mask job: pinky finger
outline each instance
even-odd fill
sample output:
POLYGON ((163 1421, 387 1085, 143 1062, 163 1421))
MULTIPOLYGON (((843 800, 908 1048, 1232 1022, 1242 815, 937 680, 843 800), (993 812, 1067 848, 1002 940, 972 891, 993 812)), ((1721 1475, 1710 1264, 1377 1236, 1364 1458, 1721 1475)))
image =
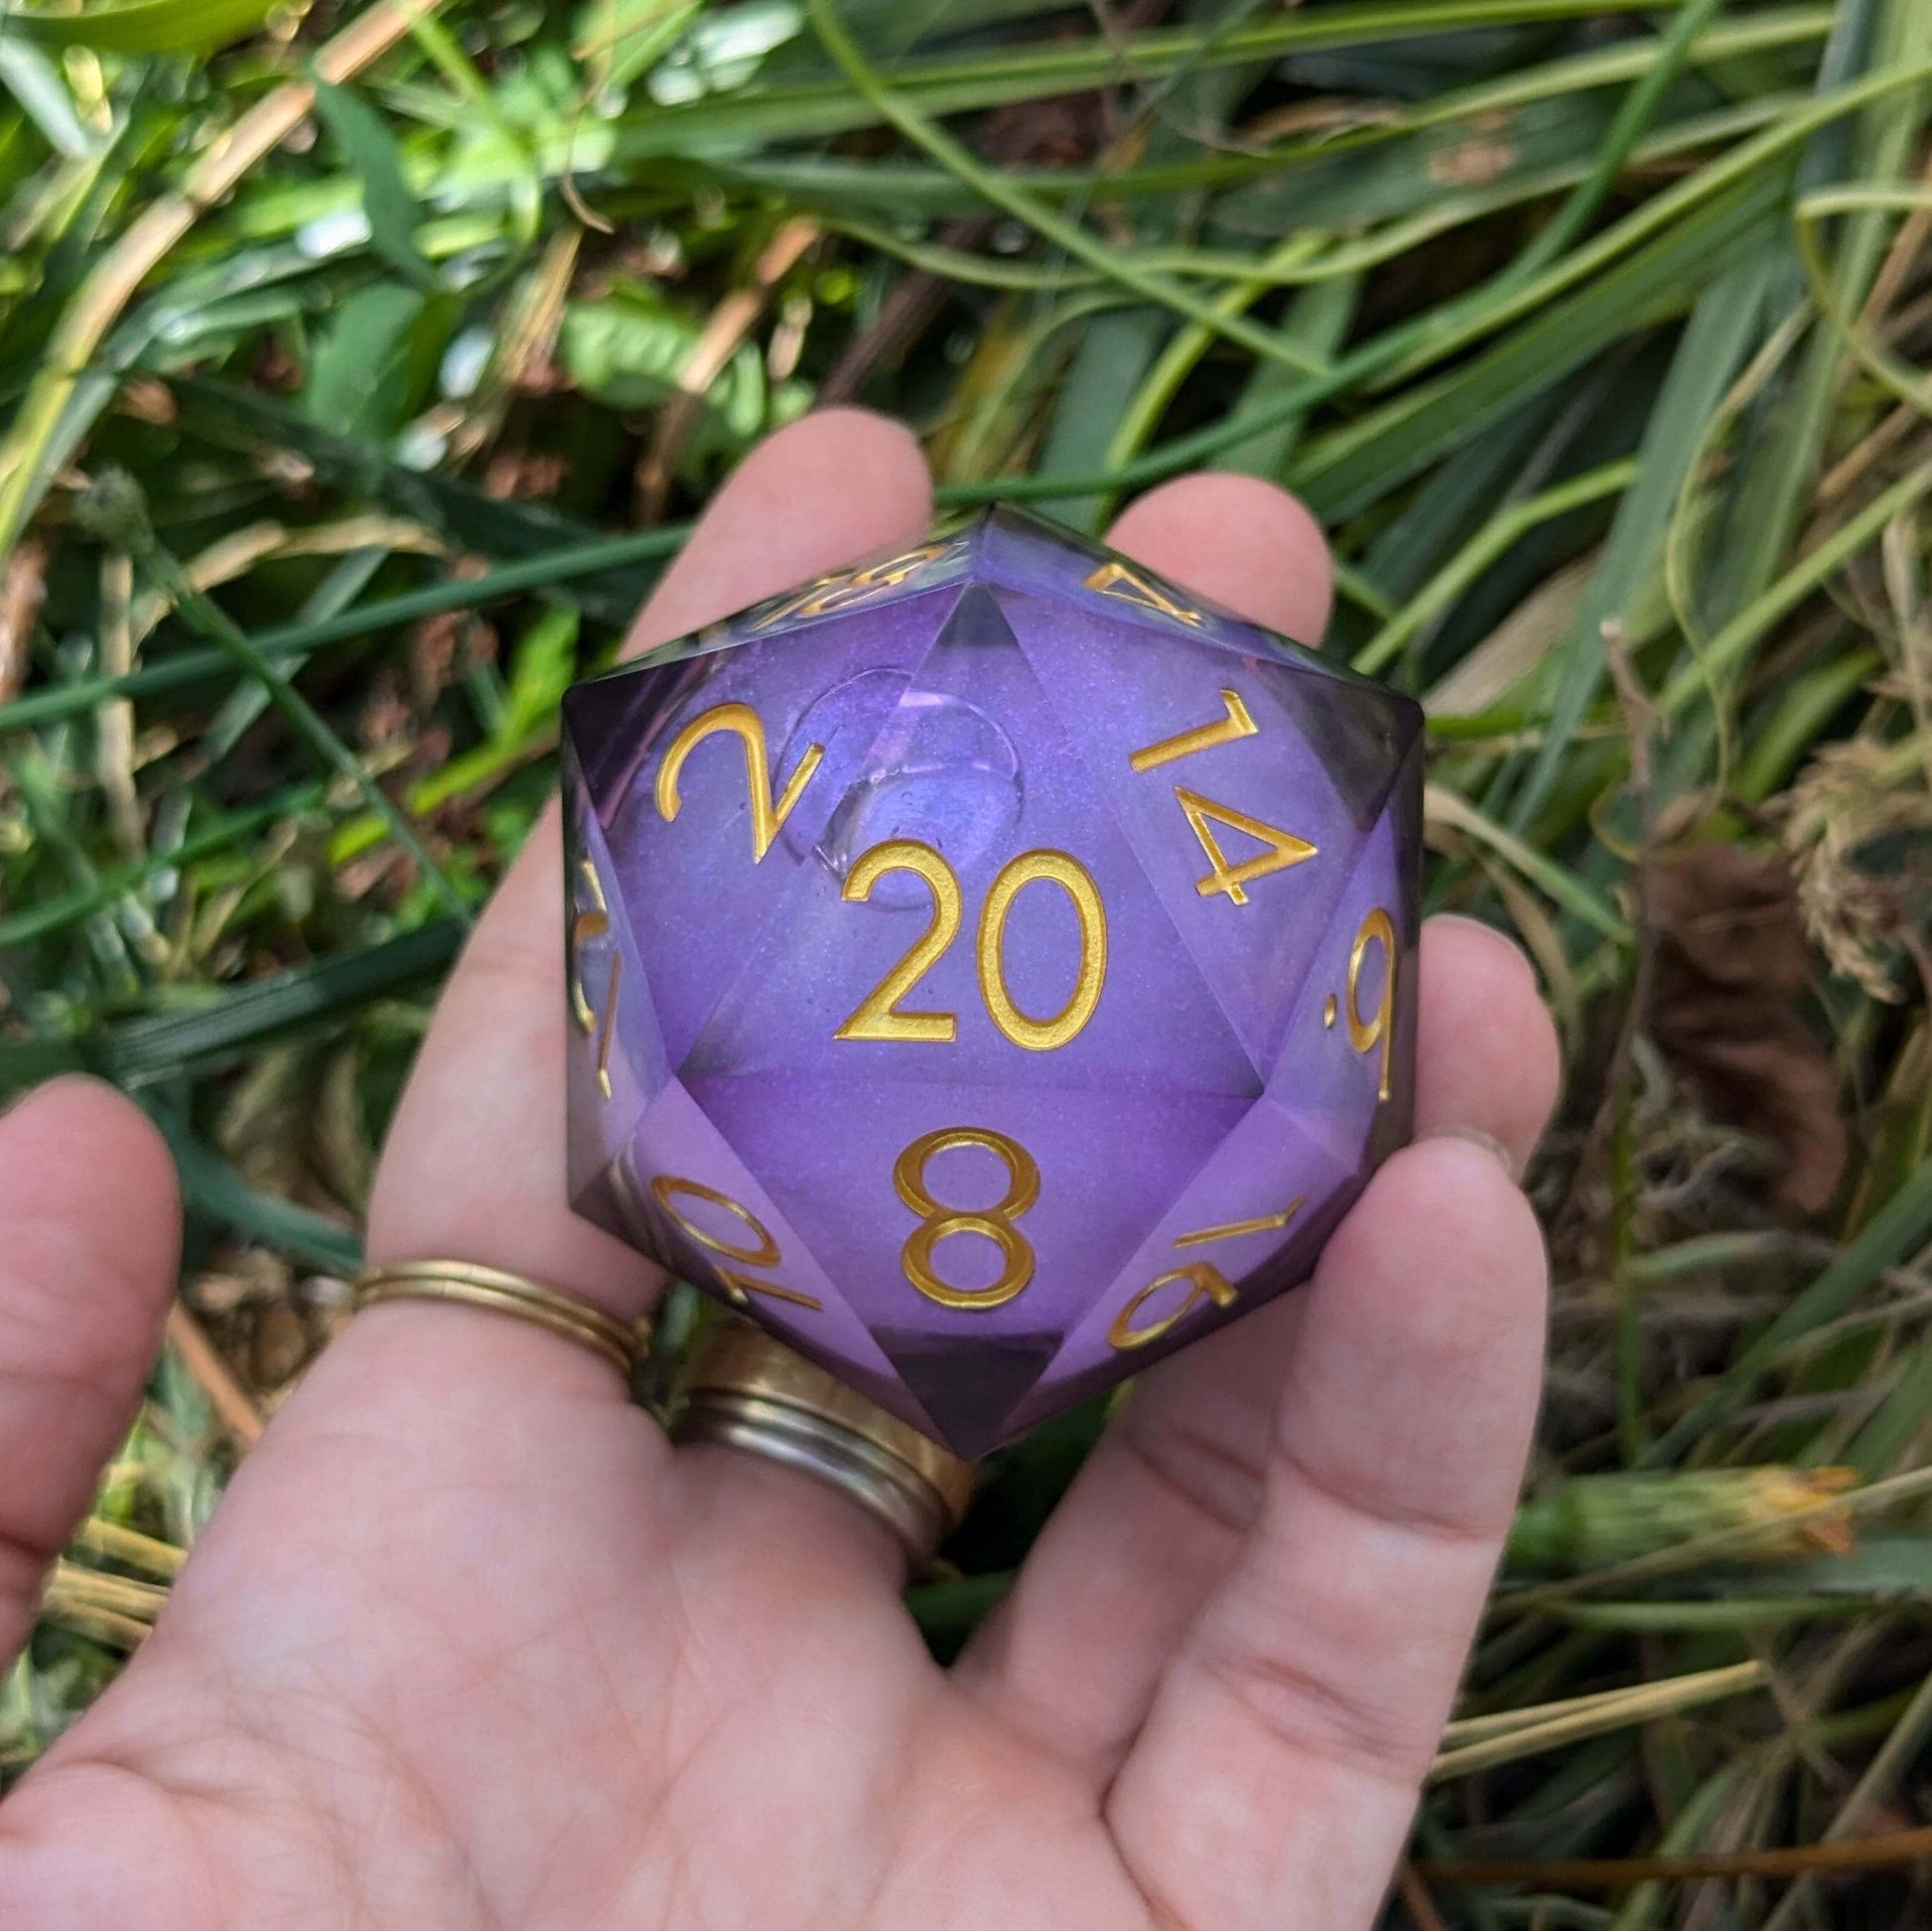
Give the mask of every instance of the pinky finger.
POLYGON ((31 1629, 44 1571, 70 1536, 111 1453, 130 1423, 158 1350, 175 1279, 179 1246, 179 1209, 174 1172, 164 1144, 136 1107, 94 1081, 69 1078, 42 1088, 0 1119, 0 1672, 9 1664, 31 1629))

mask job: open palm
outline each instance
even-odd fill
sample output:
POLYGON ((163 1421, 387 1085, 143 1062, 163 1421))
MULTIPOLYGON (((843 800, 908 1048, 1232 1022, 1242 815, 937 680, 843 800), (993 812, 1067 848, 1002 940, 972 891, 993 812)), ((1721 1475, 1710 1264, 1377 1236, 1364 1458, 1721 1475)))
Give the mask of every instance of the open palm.
MULTIPOLYGON (((151 1639, 111 1691, 0 1807, 0 1923, 27 1931, 110 1923, 125 1931, 336 1926, 938 1931, 942 1927, 1354 1931, 1374 1918, 1454 1687, 1510 1509, 1536 1402, 1544 1270, 1536 1223, 1500 1159, 1525 1156, 1554 1093, 1555 1044, 1526 966, 1507 943, 1461 921, 1436 920, 1423 939, 1419 1144, 1390 1161, 1330 1244, 1313 1285, 1149 1373, 1040 1541, 1013 1595, 949 1672, 931 1664, 898 1598, 898 1552, 833 1489, 728 1448, 671 1448, 595 1355, 537 1329, 473 1310, 391 1304, 362 1314, 317 1366, 235 1480, 151 1639)), ((35 1095, 0 1124, 0 1662, 26 1637, 41 1570, 66 1539, 140 1393, 173 1281, 177 1208, 165 1154, 132 1107, 78 1080, 35 1095)), ((630 1317, 658 1291, 653 1269, 564 1208, 560 860, 547 822, 487 911, 445 998, 391 1135, 370 1217, 372 1259, 458 1256, 528 1274, 630 1317)), ((836 411, 793 425, 738 471, 637 624, 652 642, 924 529, 930 506, 924 465, 901 430, 836 411)), ((1310 635, 1326 621, 1328 565, 1305 513, 1264 484, 1227 477, 1186 479, 1140 501, 1113 535, 1117 546, 1265 622, 1310 635)))

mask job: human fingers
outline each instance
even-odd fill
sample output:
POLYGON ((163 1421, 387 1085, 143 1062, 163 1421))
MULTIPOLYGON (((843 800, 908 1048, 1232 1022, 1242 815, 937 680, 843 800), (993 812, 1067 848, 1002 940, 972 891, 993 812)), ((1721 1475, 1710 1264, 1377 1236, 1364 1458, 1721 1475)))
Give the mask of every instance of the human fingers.
POLYGON ((32 1625, 44 1571, 69 1540, 136 1408, 159 1347, 179 1262, 180 1214, 173 1166, 158 1133, 133 1105, 96 1081, 71 1077, 39 1089, 0 1119, 0 1673, 4 1673, 32 1625))
POLYGON ((1164 1672, 1146 1723, 1109 1794, 1108 1820, 1138 1882, 1171 1921, 1242 1931, 1292 1921, 1310 1931, 1344 1931, 1372 1921, 1446 1720, 1509 1522, 1535 1416, 1542 1359, 1547 1267, 1536 1217, 1499 1158, 1466 1140, 1441 1136, 1395 1154, 1329 1243, 1312 1281, 1262 1462, 1257 1519, 1164 1672))
MULTIPOLYGON (((375 1262, 427 1256, 463 1258, 542 1280, 627 1319, 642 1311, 658 1290, 661 1274, 634 1251, 572 1212, 565 1196, 565 1056, 568 1023, 561 932, 563 892, 556 813, 547 813, 474 933, 444 995, 394 1121, 371 1203, 368 1251, 375 1262)), ((922 459, 906 431, 863 411, 838 410, 807 416, 760 445, 729 479, 634 625, 626 647, 633 652, 688 631, 775 591, 922 531, 930 514, 929 484, 922 459)))
MULTIPOLYGON (((1104 1779, 1130 1743, 1179 1632, 1220 1577, 1256 1512, 1261 1460, 1303 1306, 1299 1294, 1161 1364, 1146 1376, 1035 1549, 1015 1590, 961 1659, 960 1680, 1104 1779)), ((1500 934, 1461 917, 1430 920, 1421 945, 1417 1133, 1467 1132, 1504 1147, 1519 1166, 1528 1156, 1554 1102, 1557 1042, 1525 956, 1500 934)), ((1316 636, 1330 598, 1327 553, 1308 513, 1282 492, 1245 479, 1191 478, 1140 500, 1111 538, 1151 565, 1256 620, 1294 634, 1316 636)))

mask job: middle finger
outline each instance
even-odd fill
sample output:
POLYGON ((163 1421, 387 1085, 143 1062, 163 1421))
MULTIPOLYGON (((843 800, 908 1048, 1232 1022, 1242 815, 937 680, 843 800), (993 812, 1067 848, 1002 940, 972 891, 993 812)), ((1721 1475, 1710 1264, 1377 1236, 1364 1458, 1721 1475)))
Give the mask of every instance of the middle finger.
MULTIPOLYGON (((967 1647, 956 1672, 962 1686, 1103 1781, 1130 1745, 1173 1645, 1236 1554, 1259 1508, 1260 1471, 1303 1309, 1299 1293, 1276 1303, 1149 1371, 1035 1546, 1013 1593, 967 1647)), ((1462 918, 1437 918, 1425 928, 1421 951, 1416 1133, 1471 1132, 1502 1146, 1519 1169, 1539 1136, 1556 1092, 1557 1042, 1525 957, 1501 935, 1462 918)), ((1325 563, 1305 512, 1277 491, 1218 478, 1189 480, 1141 502, 1114 540, 1168 575, 1291 634, 1319 635, 1320 621, 1297 621, 1294 604, 1325 610, 1325 563)))

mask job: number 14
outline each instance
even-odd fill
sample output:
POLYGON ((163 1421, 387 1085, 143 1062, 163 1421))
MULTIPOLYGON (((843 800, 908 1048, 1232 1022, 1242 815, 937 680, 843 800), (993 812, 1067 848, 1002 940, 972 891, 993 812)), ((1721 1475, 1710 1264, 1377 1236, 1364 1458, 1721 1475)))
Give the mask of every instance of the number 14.
MULTIPOLYGON (((1318 855, 1316 846, 1289 832, 1176 783, 1173 794, 1210 864, 1210 873, 1195 884, 1200 897, 1223 895, 1236 906, 1248 904, 1247 885, 1318 855), (1213 830, 1216 823, 1257 841, 1266 849, 1239 864, 1231 864, 1213 830)), ((1259 729, 1240 694, 1231 688, 1221 689, 1225 717, 1139 749, 1129 755, 1130 769, 1142 773, 1242 739, 1257 736, 1259 729)))

